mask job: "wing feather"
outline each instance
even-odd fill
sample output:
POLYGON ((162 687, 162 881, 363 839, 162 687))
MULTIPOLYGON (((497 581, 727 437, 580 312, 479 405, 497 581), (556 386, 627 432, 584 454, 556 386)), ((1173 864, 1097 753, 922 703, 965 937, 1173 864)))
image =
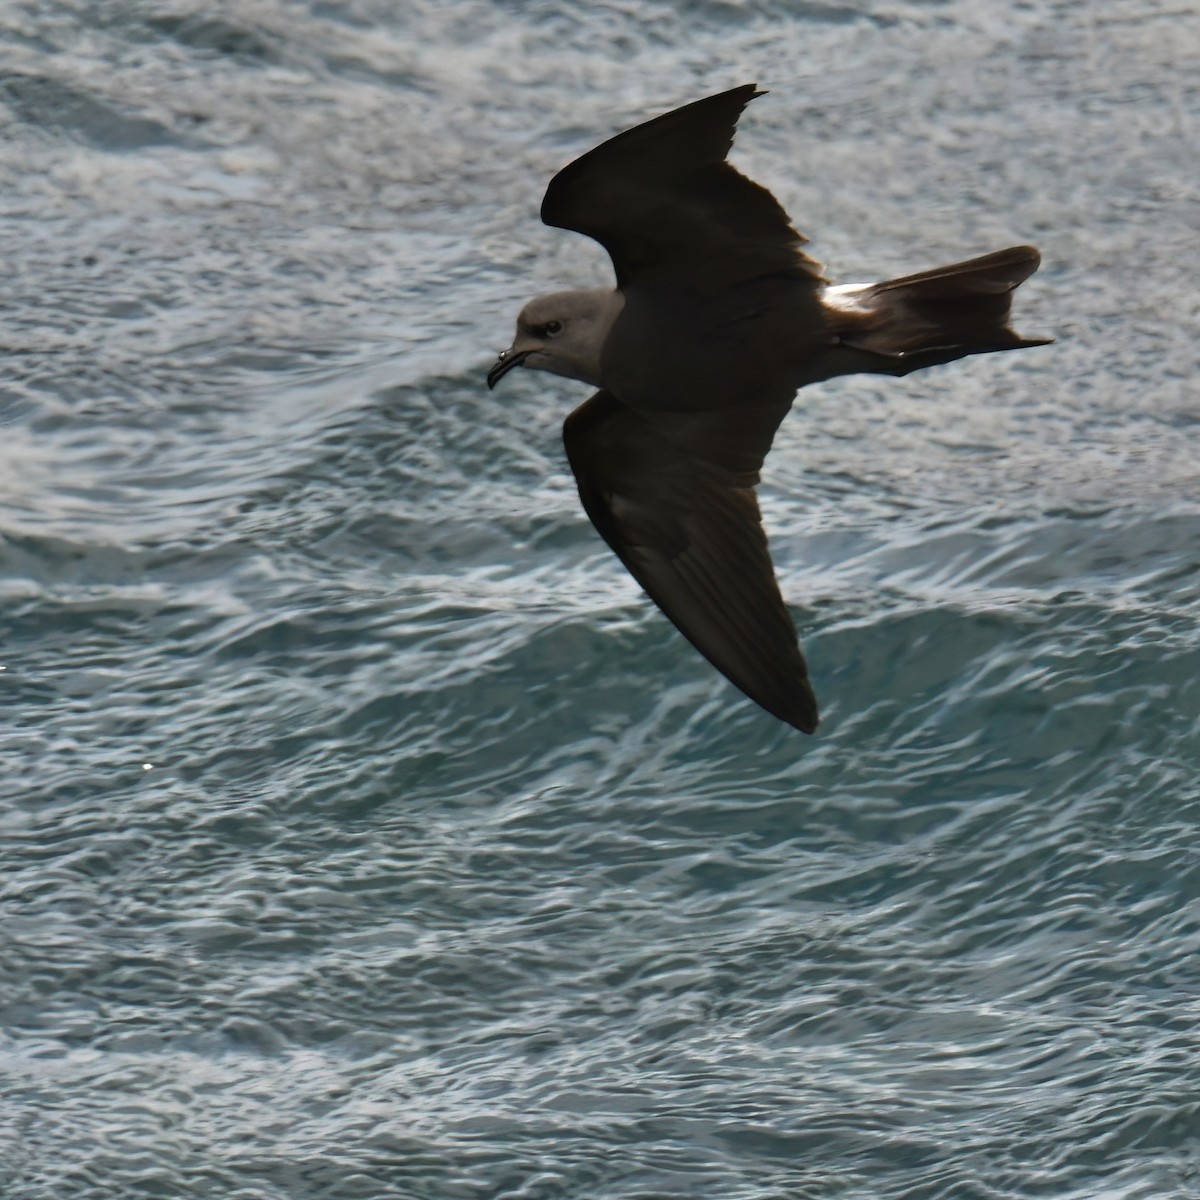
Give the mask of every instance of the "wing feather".
POLYGON ((564 441, 583 506, 598 531, 658 607, 719 671, 765 710, 809 734, 818 726, 817 707, 794 628, 778 587, 753 486, 771 438, 788 406, 757 406, 727 414, 721 430, 710 413, 701 425, 681 414, 677 422, 659 412, 649 421, 602 390, 569 416, 564 428, 564 441), (743 445, 734 470, 729 466, 731 442, 743 445), (746 446, 755 446, 753 470, 748 470, 746 446))
POLYGON ((806 240, 791 224, 784 210, 768 190, 746 178, 725 161, 733 140, 736 122, 748 102, 762 93, 752 83, 691 103, 617 135, 567 165, 549 182, 540 213, 545 224, 580 232, 597 240, 610 252, 620 289, 656 283, 713 290, 764 274, 790 273, 820 283, 820 267, 799 248, 806 240))

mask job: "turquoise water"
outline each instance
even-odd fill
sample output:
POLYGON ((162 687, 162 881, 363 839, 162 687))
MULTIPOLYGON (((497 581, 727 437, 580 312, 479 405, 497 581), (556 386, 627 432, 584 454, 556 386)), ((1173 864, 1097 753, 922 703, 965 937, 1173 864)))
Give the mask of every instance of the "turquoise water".
POLYGON ((5 253, 0 385, 0 1197, 51 1198, 765 1200, 1136 1200, 1200 1195, 1200 408, 1196 395, 1199 10, 1183 3, 691 3, 411 3, 30 3, 4 7, 0 227, 5 253), (752 78, 772 90, 747 112, 734 160, 777 193, 839 281, 895 275, 1028 239, 1046 264, 1018 294, 1018 328, 1058 344, 891 380, 845 379, 803 392, 768 462, 762 500, 781 583, 805 642, 826 720, 809 740, 742 700, 643 599, 580 513, 558 439, 561 420, 587 389, 521 371, 490 395, 482 377, 530 294, 608 278, 602 251, 536 220, 544 182, 572 156, 647 115, 752 78))

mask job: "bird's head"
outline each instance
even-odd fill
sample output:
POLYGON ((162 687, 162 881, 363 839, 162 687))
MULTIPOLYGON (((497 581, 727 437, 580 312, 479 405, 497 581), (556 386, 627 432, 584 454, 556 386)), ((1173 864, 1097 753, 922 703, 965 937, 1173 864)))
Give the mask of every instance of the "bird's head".
POLYGON ((623 302, 620 293, 606 288, 557 293, 537 298, 527 303, 518 316, 516 336, 511 347, 501 353, 486 376, 491 389, 509 371, 521 365, 600 386, 600 355, 610 327, 623 302))

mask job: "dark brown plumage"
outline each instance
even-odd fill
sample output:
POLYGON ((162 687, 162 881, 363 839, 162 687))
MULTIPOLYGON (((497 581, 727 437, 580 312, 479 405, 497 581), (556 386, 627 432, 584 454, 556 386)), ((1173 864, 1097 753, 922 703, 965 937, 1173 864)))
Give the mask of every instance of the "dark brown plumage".
POLYGON ((1008 326, 1011 292, 1038 267, 1038 252, 1028 245, 878 284, 831 287, 773 195, 726 163, 738 116, 759 91, 747 85, 690 104, 619 134, 568 165, 550 181, 541 209, 545 223, 584 233, 603 244, 613 260, 618 288, 543 296, 521 311, 517 338, 488 374, 489 387, 518 364, 590 382, 601 389, 566 420, 563 440, 583 505, 597 530, 662 611, 716 668, 767 711, 807 733, 818 726, 817 706, 795 631, 776 582, 754 490, 765 455, 798 387, 837 375, 860 372, 897 375, 974 354, 1046 344, 1022 338, 1008 326))

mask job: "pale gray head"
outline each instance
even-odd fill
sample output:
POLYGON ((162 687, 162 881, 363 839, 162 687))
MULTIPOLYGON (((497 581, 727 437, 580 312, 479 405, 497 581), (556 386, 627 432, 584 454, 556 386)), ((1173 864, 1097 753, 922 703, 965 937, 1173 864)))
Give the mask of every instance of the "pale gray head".
POLYGON ((501 354, 486 376, 491 389, 510 370, 521 365, 600 386, 600 355, 611 325, 623 303, 622 295, 611 288, 562 292, 536 298, 525 305, 518 317, 516 336, 512 346, 501 354))

